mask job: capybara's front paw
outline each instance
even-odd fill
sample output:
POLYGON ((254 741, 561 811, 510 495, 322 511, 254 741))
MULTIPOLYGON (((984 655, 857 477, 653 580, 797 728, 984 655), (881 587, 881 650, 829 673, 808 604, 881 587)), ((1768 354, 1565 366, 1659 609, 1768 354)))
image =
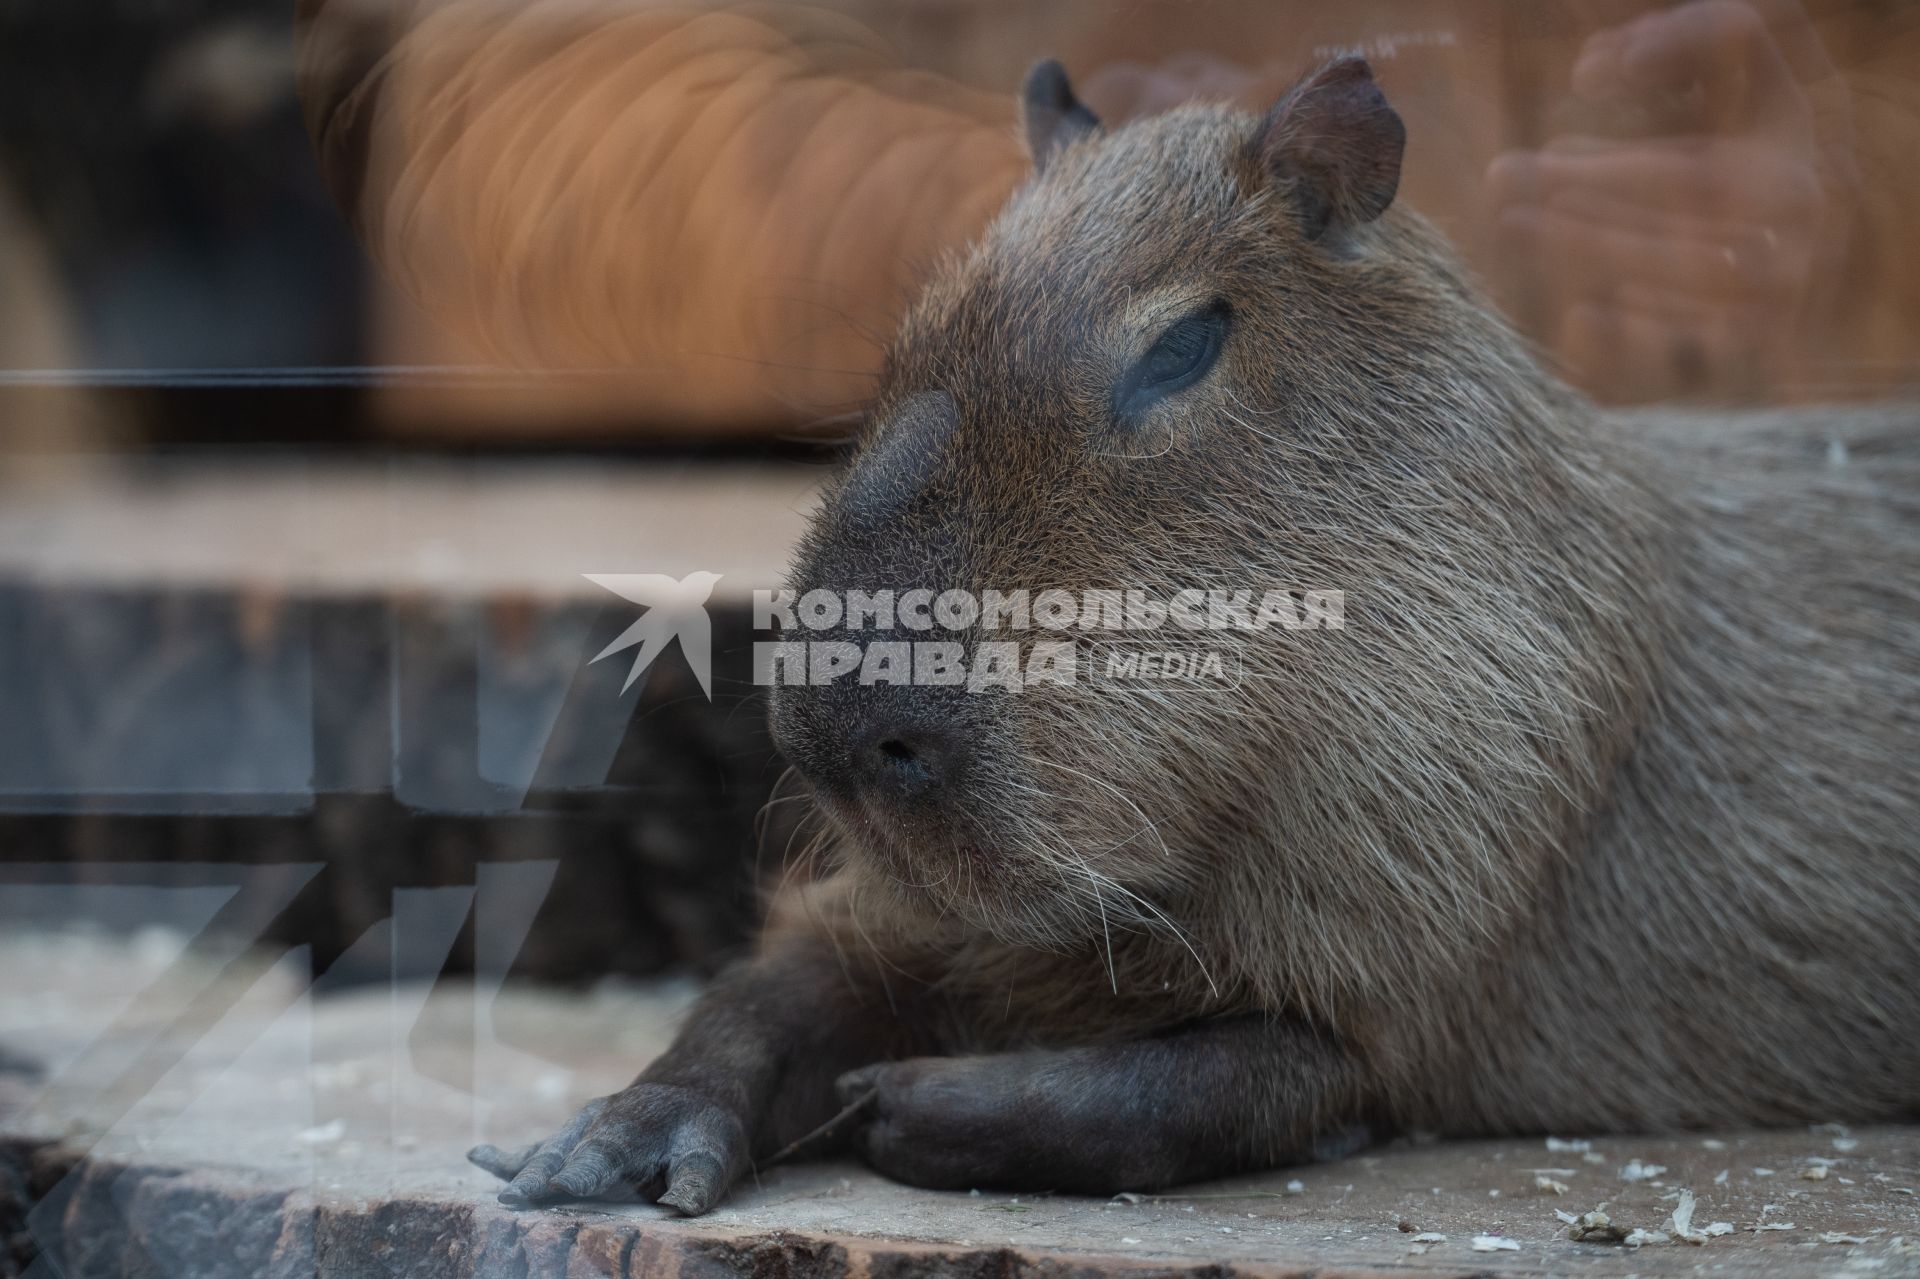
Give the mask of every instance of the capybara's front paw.
POLYGON ((551 1139, 512 1152, 482 1144, 467 1153, 472 1163, 508 1181, 499 1202, 514 1207, 534 1206, 566 1199, 651 1199, 689 1216, 704 1214, 721 1198, 747 1161, 747 1139, 743 1125, 731 1111, 684 1087, 642 1082, 610 1096, 591 1101, 551 1139))
POLYGON ((844 1105, 872 1095, 861 1111, 861 1125, 854 1138, 855 1148, 875 1170, 904 1183, 931 1188, 954 1189, 988 1186, 1016 1187, 1024 1181, 1021 1152, 1044 1136, 1023 1129, 1022 1110, 1013 1081, 982 1058, 923 1058, 871 1065, 841 1076, 835 1087, 844 1105))

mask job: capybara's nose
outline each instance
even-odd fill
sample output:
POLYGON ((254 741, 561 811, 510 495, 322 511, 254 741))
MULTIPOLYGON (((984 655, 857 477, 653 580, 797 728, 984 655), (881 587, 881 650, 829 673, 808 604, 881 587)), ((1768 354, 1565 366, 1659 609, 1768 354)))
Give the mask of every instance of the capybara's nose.
POLYGON ((842 803, 861 801, 879 808, 915 809, 925 813, 943 803, 957 802, 969 785, 969 775, 983 754, 980 717, 956 690, 940 687, 782 686, 775 687, 772 705, 775 744, 823 796, 842 803))
POLYGON ((961 759, 961 747, 952 728, 902 716, 882 718, 859 734, 853 744, 855 783, 884 800, 910 801, 927 798, 952 781, 961 759))

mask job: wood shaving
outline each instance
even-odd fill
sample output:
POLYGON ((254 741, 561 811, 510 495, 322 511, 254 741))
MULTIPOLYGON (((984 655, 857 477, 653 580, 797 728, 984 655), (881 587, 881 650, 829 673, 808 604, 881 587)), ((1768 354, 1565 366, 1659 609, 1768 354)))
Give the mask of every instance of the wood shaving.
POLYGON ((1729 1222, 1715 1222, 1699 1229, 1694 1229, 1693 1220, 1696 1204, 1695 1196, 1689 1190, 1683 1189, 1678 1192, 1678 1200, 1668 1223, 1668 1231, 1675 1237, 1694 1246, 1704 1245, 1709 1238, 1733 1233, 1734 1227, 1729 1222))
POLYGON ((1420 1233, 1413 1236, 1412 1242, 1420 1244, 1433 1244, 1445 1242, 1449 1236, 1442 1233, 1429 1231, 1420 1233))
POLYGON ((1832 1231, 1820 1233, 1819 1239, 1823 1243, 1837 1245, 1852 1245, 1863 1244, 1867 1241, 1861 1237, 1832 1231))
POLYGON ((1673 1235, 1690 1244, 1699 1245, 1704 1244, 1707 1236, 1702 1232, 1695 1232, 1692 1227, 1692 1219, 1695 1208, 1695 1198, 1690 1190, 1682 1189, 1678 1194, 1678 1200, 1669 1218, 1668 1229, 1673 1235))
POLYGON ((1813 1164, 1801 1170, 1799 1176, 1803 1179, 1811 1181, 1825 1180, 1829 1174, 1828 1167, 1822 1164, 1813 1164))
POLYGON ((1475 1236, 1472 1241, 1472 1250, 1478 1252, 1489 1252, 1506 1250, 1519 1251, 1521 1246, 1518 1241, 1503 1236, 1482 1234, 1475 1236))
POLYGON ((1643 1164, 1639 1159, 1633 1159, 1619 1170, 1619 1178, 1629 1182, 1650 1181, 1668 1171, 1665 1166, 1656 1164, 1643 1164))
POLYGON ((296 1140, 306 1145, 322 1145, 339 1141, 345 1133, 345 1120, 336 1118, 329 1123, 303 1129, 296 1134, 296 1140))
POLYGON ((1549 1136, 1546 1140, 1546 1149, 1550 1151, 1584 1153, 1591 1150, 1591 1142, 1587 1139, 1565 1140, 1549 1136))
POLYGON ((1761 1222, 1755 1226, 1756 1233, 1760 1231, 1783 1231, 1796 1229, 1795 1223, 1787 1222, 1761 1222))
POLYGON ((1570 1189, 1567 1183, 1546 1175, 1537 1175, 1534 1182, 1536 1190, 1557 1195, 1566 1195, 1570 1189))
POLYGON ((1621 1242, 1626 1246, 1635 1248, 1651 1244, 1669 1243, 1671 1239, 1665 1232, 1656 1230, 1652 1231, 1637 1228, 1627 1234, 1621 1242))
POLYGON ((1601 1243, 1622 1243, 1627 1237, 1628 1229, 1613 1222, 1606 1212, 1598 1209, 1576 1216, 1556 1211, 1556 1215, 1568 1225, 1567 1236, 1576 1242, 1601 1243))

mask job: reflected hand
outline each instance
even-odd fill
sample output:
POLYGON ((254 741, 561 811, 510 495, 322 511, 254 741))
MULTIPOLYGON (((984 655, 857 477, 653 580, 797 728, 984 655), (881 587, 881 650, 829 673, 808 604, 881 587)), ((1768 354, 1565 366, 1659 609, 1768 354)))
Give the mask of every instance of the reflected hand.
POLYGON ((1572 100, 1559 133, 1542 149, 1502 154, 1488 173, 1505 265, 1515 272, 1522 304, 1577 377, 1604 399, 1643 399, 1707 390, 1754 389, 1791 345, 1802 313, 1831 257, 1837 203, 1834 176, 1848 165, 1845 123, 1815 112, 1807 87, 1834 74, 1800 11, 1787 0, 1775 0, 1767 16, 1746 0, 1697 0, 1601 31, 1587 40, 1572 71, 1572 100))

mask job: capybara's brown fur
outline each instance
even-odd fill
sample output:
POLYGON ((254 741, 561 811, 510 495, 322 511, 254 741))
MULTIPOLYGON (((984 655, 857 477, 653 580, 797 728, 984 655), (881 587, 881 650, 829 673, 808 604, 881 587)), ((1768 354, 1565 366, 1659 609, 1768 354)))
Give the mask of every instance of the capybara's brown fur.
POLYGON ((1393 198, 1402 134, 1360 62, 1321 70, 1265 118, 1196 105, 1104 133, 1051 66, 1035 71, 1025 107, 1038 172, 976 246, 943 267, 901 330, 861 449, 799 554, 796 587, 861 588, 1328 588, 1346 593, 1342 629, 1210 633, 1237 655, 1238 683, 1141 692, 1084 682, 998 694, 859 684, 776 688, 776 732, 821 804, 818 872, 777 908, 765 955, 717 982, 674 1051, 539 1152, 483 1153, 520 1201, 629 1185, 700 1212, 745 1164, 831 1116, 836 1075, 856 1145, 882 1169, 922 1183, 1122 1190, 1304 1157, 1317 1138, 1355 1124, 1465 1134, 1891 1119, 1920 1111, 1920 437, 1913 410, 1716 415, 1603 413, 1554 379, 1479 296, 1440 237, 1393 198), (1135 394, 1143 359, 1184 322, 1169 368, 1214 333, 1218 359, 1170 394, 1135 394))

